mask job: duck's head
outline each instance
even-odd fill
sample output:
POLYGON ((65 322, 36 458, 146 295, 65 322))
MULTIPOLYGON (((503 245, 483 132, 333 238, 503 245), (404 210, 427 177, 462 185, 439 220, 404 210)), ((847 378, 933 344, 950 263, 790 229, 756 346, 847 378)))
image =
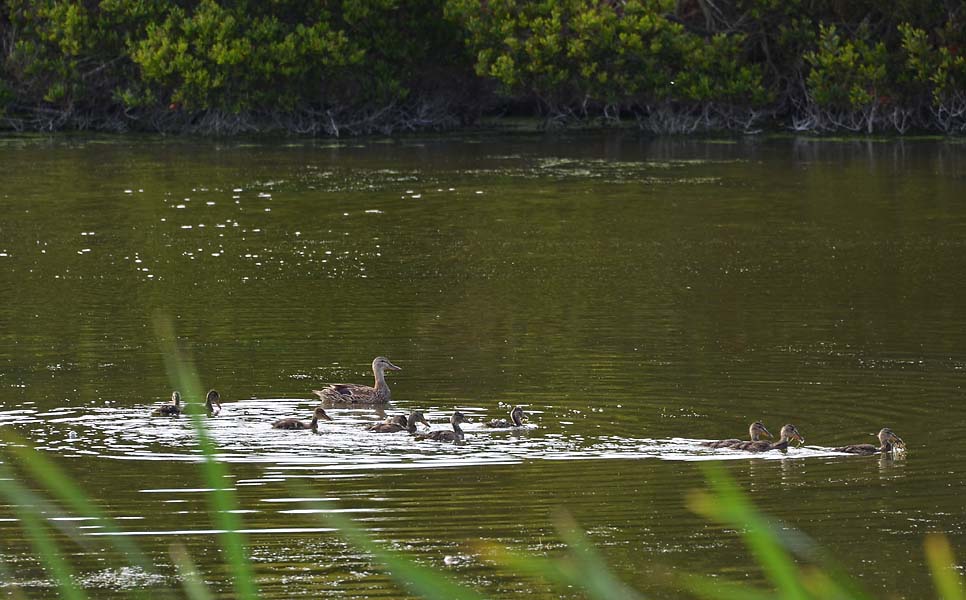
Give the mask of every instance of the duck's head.
POLYGON ((218 391, 212 389, 207 393, 206 400, 206 405, 209 411, 213 410, 216 404, 219 410, 222 408, 220 402, 220 395, 218 391))
POLYGON ((517 424, 522 424, 524 418, 529 417, 524 411, 522 406, 517 405, 513 407, 510 413, 511 419, 517 424))
POLYGON ((378 356, 373 360, 372 364, 372 368, 374 372, 389 370, 398 371, 402 370, 401 368, 395 365, 387 358, 382 356, 378 356))
POLYGON ((749 433, 752 440, 757 440, 760 436, 764 436, 769 438, 773 438, 773 437, 761 421, 756 421, 750 425, 749 429, 749 433))
POLYGON ((414 411, 410 413, 408 420, 409 424, 415 426, 416 423, 422 423, 425 427, 429 428, 431 426, 425 418, 422 412, 414 411))
POLYGON ((459 411, 455 411, 452 416, 450 420, 451 424, 456 425, 463 423, 468 423, 469 421, 463 413, 459 411))
POLYGON ((176 406, 180 405, 181 400, 181 396, 180 392, 176 391, 173 391, 171 397, 172 402, 176 406))
POLYGON ((882 446, 891 446, 895 448, 905 449, 905 442, 889 428, 882 428, 878 434, 878 438, 882 446))
POLYGON ((781 438, 790 441, 795 440, 799 441, 799 445, 804 445, 805 440, 801 433, 797 430, 796 426, 787 423, 780 431, 781 438))
POLYGON ((323 420, 331 421, 333 420, 325 411, 323 407, 320 406, 315 408, 313 415, 316 419, 323 420))

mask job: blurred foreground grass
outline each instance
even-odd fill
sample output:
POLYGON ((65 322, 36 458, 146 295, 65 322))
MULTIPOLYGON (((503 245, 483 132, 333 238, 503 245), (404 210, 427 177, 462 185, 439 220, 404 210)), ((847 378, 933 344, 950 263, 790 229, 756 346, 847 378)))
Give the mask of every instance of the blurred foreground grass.
MULTIPOLYGON (((692 493, 687 500, 692 510, 721 525, 740 532, 752 557, 772 585, 768 589, 678 569, 661 574, 663 586, 713 600, 751 600, 780 598, 784 600, 834 599, 859 600, 871 598, 851 576, 841 570, 836 561, 804 534, 777 523, 758 511, 722 466, 706 463, 703 467, 708 487, 692 493)), ((88 599, 74 572, 63 538, 87 551, 108 552, 109 563, 117 567, 137 567, 145 573, 170 574, 170 566, 154 564, 128 535, 99 536, 100 548, 76 523, 52 518, 85 517, 85 525, 96 525, 107 533, 121 533, 115 522, 56 464, 9 428, 0 429, 0 492, 62 598, 88 599)), ((577 524, 562 513, 558 518, 558 533, 568 548, 561 558, 538 557, 490 544, 475 544, 481 556, 522 576, 540 578, 565 590, 580 590, 583 597, 598 600, 625 600, 645 597, 616 578, 577 524)), ((255 599, 260 597, 239 514, 239 505, 225 464, 216 460, 217 449, 207 432, 204 413, 189 413, 203 458, 200 474, 210 491, 207 497, 213 527, 219 531, 218 537, 236 598, 255 599)), ((399 585, 413 595, 431 600, 475 600, 485 598, 479 591, 419 563, 403 552, 386 549, 351 521, 334 512, 323 518, 326 526, 335 527, 344 538, 384 567, 399 585)), ((925 551, 935 586, 935 597, 947 600, 966 600, 963 585, 950 544, 944 536, 933 533, 925 538, 925 551)), ((173 386, 183 391, 186 398, 203 398, 203 391, 187 357, 178 349, 170 321, 159 319, 156 326, 173 386)), ((168 550, 185 598, 207 600, 215 595, 202 578, 184 545, 175 542, 168 550)), ((11 598, 25 598, 25 593, 8 583, 4 591, 11 598)), ((0 562, 0 578, 10 582, 11 567, 0 562)), ((135 598, 152 597, 152 589, 130 591, 135 598)))

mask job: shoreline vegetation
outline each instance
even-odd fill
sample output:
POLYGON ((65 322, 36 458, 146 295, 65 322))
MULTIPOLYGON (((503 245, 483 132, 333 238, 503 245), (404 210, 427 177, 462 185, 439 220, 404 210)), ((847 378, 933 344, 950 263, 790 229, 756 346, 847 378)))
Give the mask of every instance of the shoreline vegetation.
POLYGON ((216 135, 283 133, 329 137, 464 129, 504 116, 537 118, 545 129, 575 126, 633 127, 648 134, 779 131, 806 133, 909 134, 913 133, 966 134, 966 2, 958 0, 897 1, 775 0, 338 0, 332 2, 216 0, 145 3, 138 0, 2 0, 0 16, 0 131, 138 131, 216 135))

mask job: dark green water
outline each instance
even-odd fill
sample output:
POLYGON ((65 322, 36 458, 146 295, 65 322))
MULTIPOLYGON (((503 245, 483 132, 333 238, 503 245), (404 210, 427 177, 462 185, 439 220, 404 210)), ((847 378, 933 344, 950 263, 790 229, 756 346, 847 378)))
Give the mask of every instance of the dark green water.
MULTIPOLYGON (((146 417, 171 392, 153 325, 154 314, 169 314, 205 385, 220 390, 226 406, 210 427, 234 475, 260 587, 267 597, 401 598, 389 579, 293 498, 326 498, 391 548, 405 549, 492 597, 558 598, 559 592, 482 559, 479 540, 550 556, 562 548, 553 524, 560 509, 571 513, 626 582, 655 597, 685 597, 656 575, 668 568, 759 582, 762 576, 735 534, 707 523, 685 507, 686 494, 704 485, 697 461, 720 459, 764 511, 807 533, 837 556, 875 597, 920 598, 932 592, 921 546, 926 532, 943 531, 966 561, 962 427, 966 344, 966 144, 949 142, 663 141, 577 135, 551 138, 521 136, 260 144, 114 139, 64 141, 0 139, 0 423, 56 458, 160 564, 168 565, 171 543, 185 543, 216 591, 232 594, 206 508, 189 422, 146 417), (311 414, 311 390, 331 381, 370 382, 368 363, 381 353, 404 369, 390 375, 395 412, 422 408, 438 429, 456 407, 476 421, 460 447, 365 433, 373 411, 334 409, 321 435, 270 430, 272 419, 311 414), (774 431, 791 421, 806 435, 807 447, 769 456, 707 451, 693 440, 743 436, 749 422, 761 418, 774 431), (848 457, 827 452, 834 445, 864 441, 888 424, 909 444, 904 458, 848 457), (520 432, 487 432, 478 425, 519 403, 531 413, 530 427, 520 432)), ((102 553, 98 529, 90 529, 91 547, 68 545, 82 580, 99 597, 123 596, 128 587, 180 594, 176 579, 118 570, 102 553)), ((21 585, 32 596, 54 595, 8 507, 0 507, 0 561, 7 566, 6 589, 21 585)))

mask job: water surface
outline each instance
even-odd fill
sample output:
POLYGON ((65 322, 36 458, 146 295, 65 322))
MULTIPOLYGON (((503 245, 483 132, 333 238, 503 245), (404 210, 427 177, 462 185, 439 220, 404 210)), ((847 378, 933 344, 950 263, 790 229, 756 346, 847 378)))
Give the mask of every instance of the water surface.
MULTIPOLYGON (((918 598, 931 585, 921 555, 925 532, 945 531, 964 560, 962 389, 966 356, 966 202, 966 145, 957 142, 655 141, 604 135, 484 136, 334 142, 250 143, 122 138, 0 139, 0 424, 56 458, 160 565, 169 565, 171 543, 185 543, 215 589, 230 596, 230 584, 219 559, 189 420, 147 418, 150 408, 171 394, 152 319, 169 314, 205 385, 221 391, 225 409, 208 424, 235 479, 259 584, 266 596, 402 597, 386 575, 331 530, 325 513, 343 512, 388 546, 406 550, 494 597, 559 598, 559 592, 494 565, 480 555, 479 540, 551 556, 562 550, 554 525, 560 510, 572 514, 626 582, 656 597, 685 597, 657 576, 669 567, 757 582, 762 577, 736 536, 689 512, 684 497, 704 484, 696 461, 721 460, 761 508, 827 546, 878 597, 918 598), (368 382, 368 363, 381 353, 404 369, 390 375, 394 413, 420 408, 439 429, 455 408, 472 418, 465 444, 440 444, 363 431, 381 416, 366 408, 335 408, 318 433, 272 431, 273 419, 312 414, 312 390, 332 381, 368 382), (741 436, 757 418, 774 431, 794 422, 808 439, 806 447, 764 456, 702 448, 698 440, 741 436), (835 445, 867 441, 882 426, 892 426, 910 446, 905 457, 848 457, 828 451, 835 445), (524 430, 496 432, 480 424, 523 403, 532 417, 524 430)), ((178 596, 175 578, 120 569, 98 553, 102 528, 74 522, 94 541, 72 555, 83 584, 106 598, 140 588, 178 596)), ((0 559, 16 576, 3 578, 37 596, 54 595, 8 507, 0 510, 0 559)))

